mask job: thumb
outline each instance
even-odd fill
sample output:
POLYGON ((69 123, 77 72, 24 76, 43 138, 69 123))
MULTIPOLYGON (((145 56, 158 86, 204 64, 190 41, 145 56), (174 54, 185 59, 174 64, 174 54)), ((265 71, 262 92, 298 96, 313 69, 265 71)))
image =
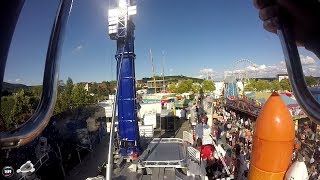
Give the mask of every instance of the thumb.
POLYGON ((307 2, 301 1, 297 2, 299 1, 285 0, 277 0, 278 4, 288 12, 292 17, 297 18, 301 18, 307 16, 308 11, 306 6, 312 6, 312 3, 307 1, 311 1, 312 0, 307 0, 305 1, 307 2))

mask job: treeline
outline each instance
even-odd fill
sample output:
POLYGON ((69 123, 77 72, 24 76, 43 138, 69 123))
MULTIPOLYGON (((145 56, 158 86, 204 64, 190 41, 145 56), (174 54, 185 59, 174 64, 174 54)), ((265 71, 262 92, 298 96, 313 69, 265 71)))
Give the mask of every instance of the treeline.
POLYGON ((274 91, 291 91, 291 88, 290 83, 288 79, 284 79, 279 82, 278 80, 274 80, 270 82, 265 80, 257 80, 251 79, 247 82, 246 81, 245 86, 244 90, 247 91, 267 91, 265 90, 274 91))
POLYGON ((87 91, 85 88, 86 84, 87 83, 82 83, 74 84, 71 78, 68 78, 65 85, 61 85, 59 86, 57 99, 54 111, 54 114, 57 114, 79 108, 107 99, 109 94, 114 94, 115 92, 116 82, 114 81, 104 81, 101 83, 92 82, 94 83, 88 83, 87 91))
POLYGON ((15 95, 5 96, 1 98, 1 105, 0 126, 0 131, 6 131, 18 126, 18 125, 22 124, 26 120, 31 117, 35 110, 39 102, 40 98, 40 96, 35 95, 33 91, 22 89, 21 90, 13 94, 15 95))
MULTIPOLYGON (((72 113, 72 112, 92 104, 94 104, 98 101, 102 100, 107 99, 109 94, 114 94, 116 85, 115 81, 108 82, 104 81, 101 83, 89 83, 88 92, 85 88, 86 83, 80 83, 74 84, 71 78, 67 78, 69 79, 64 84, 63 81, 59 81, 56 103, 54 109, 54 115, 65 113, 72 113)), ((7 92, 7 96, 3 93, 1 99, 0 129, 0 131, 7 131, 18 126, 23 123, 31 117, 36 109, 40 100, 42 91, 42 86, 35 86, 27 88, 13 91, 15 92, 7 92)))
POLYGON ((210 80, 203 80, 201 84, 197 82, 195 82, 191 79, 186 79, 188 80, 184 80, 177 82, 179 83, 170 83, 167 88, 168 90, 169 91, 175 93, 185 93, 189 92, 198 93, 207 92, 211 92, 215 91, 216 88, 214 82, 210 80))
MULTIPOLYGON (((178 83, 180 81, 188 79, 192 80, 194 82, 201 83, 205 80, 203 79, 202 79, 190 77, 185 76, 181 75, 177 75, 175 76, 164 76, 165 81, 168 82, 173 82, 178 83)), ((148 78, 146 77, 144 78, 142 78, 142 82, 145 83, 148 81, 154 80, 153 79, 153 77, 148 78)), ((158 80, 162 80, 164 78, 161 76, 156 76, 154 77, 158 80)))
MULTIPOLYGON (((292 88, 290 83, 288 79, 283 79, 279 82, 278 80, 271 81, 271 82, 264 80, 257 80, 251 79, 246 82, 245 85, 245 91, 264 91, 268 90, 273 91, 292 91, 292 88)), ((315 86, 319 84, 319 81, 315 78, 311 76, 305 76, 305 79, 307 86, 311 87, 315 86)))
POLYGON ((2 93, 6 93, 4 94, 9 93, 16 92, 16 90, 26 89, 30 88, 29 87, 23 84, 14 84, 6 82, 3 82, 2 87, 2 93))

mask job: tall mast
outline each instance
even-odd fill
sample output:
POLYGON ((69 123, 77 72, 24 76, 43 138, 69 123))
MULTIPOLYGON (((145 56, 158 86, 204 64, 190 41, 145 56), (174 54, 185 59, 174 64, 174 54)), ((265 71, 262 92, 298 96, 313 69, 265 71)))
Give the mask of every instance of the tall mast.
POLYGON ((166 89, 165 88, 165 84, 164 71, 164 62, 165 58, 164 51, 162 51, 162 72, 163 84, 163 88, 164 92, 166 89))
POLYGON ((150 57, 152 68, 153 77, 154 89, 154 93, 156 93, 156 82, 155 71, 153 57, 152 53, 152 49, 150 47, 150 57))

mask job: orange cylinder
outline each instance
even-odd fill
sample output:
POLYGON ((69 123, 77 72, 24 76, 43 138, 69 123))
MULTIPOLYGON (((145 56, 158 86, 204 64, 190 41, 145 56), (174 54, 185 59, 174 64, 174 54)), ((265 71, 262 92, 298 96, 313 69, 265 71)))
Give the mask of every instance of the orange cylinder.
POLYGON ((253 138, 253 144, 250 163, 249 180, 281 180, 283 179, 291 161, 294 146, 295 132, 294 125, 292 117, 285 104, 281 98, 278 94, 274 92, 269 98, 261 110, 257 119, 255 128, 255 132, 253 138))

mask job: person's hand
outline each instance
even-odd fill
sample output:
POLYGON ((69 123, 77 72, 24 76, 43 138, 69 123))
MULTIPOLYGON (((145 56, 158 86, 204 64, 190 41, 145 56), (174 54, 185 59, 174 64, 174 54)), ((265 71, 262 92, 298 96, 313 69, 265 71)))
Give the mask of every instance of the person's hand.
POLYGON ((320 2, 317 0, 253 0, 254 4, 257 9, 259 9, 259 16, 263 23, 264 28, 268 31, 275 33, 279 27, 279 17, 283 11, 286 11, 286 21, 289 21, 292 27, 295 38, 298 45, 308 46, 309 44, 313 44, 315 40, 320 41, 320 2))

